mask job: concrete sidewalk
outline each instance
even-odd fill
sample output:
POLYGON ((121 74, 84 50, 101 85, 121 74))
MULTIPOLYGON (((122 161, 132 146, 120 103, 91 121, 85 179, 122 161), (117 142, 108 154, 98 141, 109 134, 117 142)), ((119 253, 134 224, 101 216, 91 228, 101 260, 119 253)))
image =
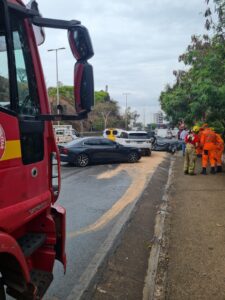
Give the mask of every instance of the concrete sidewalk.
POLYGON ((168 216, 165 223, 164 246, 161 254, 158 268, 157 283, 154 299, 185 300, 193 299, 194 300, 200 299, 215 300, 225 299, 225 173, 204 176, 199 174, 201 170, 200 159, 198 161, 196 170, 199 175, 193 176, 183 175, 183 157, 177 157, 174 166, 172 184, 170 190, 168 216))

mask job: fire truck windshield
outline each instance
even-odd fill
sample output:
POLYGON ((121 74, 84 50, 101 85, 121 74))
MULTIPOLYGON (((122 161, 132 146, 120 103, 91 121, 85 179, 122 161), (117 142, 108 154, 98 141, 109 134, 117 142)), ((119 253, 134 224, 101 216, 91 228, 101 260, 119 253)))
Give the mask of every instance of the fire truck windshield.
MULTIPOLYGON (((30 52, 27 41, 24 26, 24 20, 20 18, 14 14, 11 14, 11 25, 13 36, 13 49, 15 63, 16 75, 17 86, 13 88, 17 89, 18 97, 17 103, 13 106, 18 108, 16 112, 20 115, 37 115, 40 113, 39 104, 37 93, 36 81, 34 77, 33 67, 30 52)), ((0 34, 0 106, 9 109, 12 105, 12 101, 17 101, 14 99, 10 99, 9 77, 8 56, 6 46, 6 37, 4 23, 0 23, 0 34)), ((3 19, 0 15, 1 20, 3 19)))
POLYGON ((6 48, 6 39, 4 31, 4 26, 3 19, 4 21, 3 15, 3 11, 1 7, 0 12, 0 106, 6 108, 10 108, 10 103, 9 84, 9 77, 8 64, 8 60, 6 48))

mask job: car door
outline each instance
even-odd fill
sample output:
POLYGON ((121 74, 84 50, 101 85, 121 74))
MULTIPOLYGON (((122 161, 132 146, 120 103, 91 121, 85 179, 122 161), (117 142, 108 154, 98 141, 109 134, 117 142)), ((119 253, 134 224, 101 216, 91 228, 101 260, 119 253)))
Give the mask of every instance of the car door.
POLYGON ((118 161, 122 161, 125 159, 126 155, 124 151, 121 149, 123 148, 122 146, 120 147, 119 145, 112 141, 107 139, 100 139, 99 142, 100 147, 99 148, 99 152, 98 154, 99 160, 103 160, 107 162, 118 161))

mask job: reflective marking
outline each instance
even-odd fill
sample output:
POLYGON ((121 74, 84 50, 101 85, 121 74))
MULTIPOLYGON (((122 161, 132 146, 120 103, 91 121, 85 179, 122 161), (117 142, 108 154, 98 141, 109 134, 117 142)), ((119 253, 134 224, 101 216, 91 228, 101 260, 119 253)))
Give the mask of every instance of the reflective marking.
POLYGON ((6 141, 4 154, 3 155, 0 160, 1 161, 3 161, 13 159, 20 158, 21 156, 21 147, 20 140, 16 140, 12 141, 6 141))

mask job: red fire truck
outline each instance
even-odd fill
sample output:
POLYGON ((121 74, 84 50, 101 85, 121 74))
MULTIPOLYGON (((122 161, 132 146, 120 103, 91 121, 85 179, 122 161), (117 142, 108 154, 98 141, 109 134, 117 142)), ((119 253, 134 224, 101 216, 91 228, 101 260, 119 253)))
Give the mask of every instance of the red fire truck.
POLYGON ((56 258, 66 267, 65 240, 65 208, 55 204, 60 190, 60 176, 59 157, 52 126, 52 120, 79 120, 86 117, 92 106, 94 97, 93 75, 92 66, 86 61, 94 55, 90 38, 87 29, 76 20, 68 21, 43 18, 39 13, 37 3, 33 0, 28 8, 19 0, 0 0, 0 300, 5 299, 5 293, 16 299, 41 299, 53 279, 52 270, 56 258), (43 41, 43 27, 67 30, 70 48, 76 60, 74 71, 74 90, 76 114, 72 116, 65 115, 59 106, 57 115, 51 115, 49 107, 45 83, 37 47, 41 36, 43 41))

